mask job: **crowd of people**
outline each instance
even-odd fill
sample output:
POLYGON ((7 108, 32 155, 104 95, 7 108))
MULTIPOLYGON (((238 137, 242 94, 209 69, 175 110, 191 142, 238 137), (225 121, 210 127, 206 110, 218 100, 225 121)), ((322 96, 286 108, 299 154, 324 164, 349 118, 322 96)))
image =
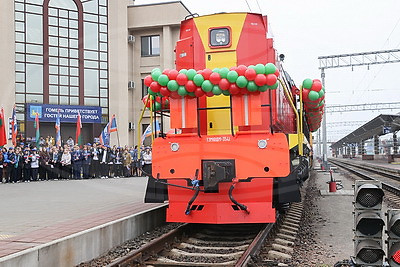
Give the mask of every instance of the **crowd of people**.
POLYGON ((70 137, 62 146, 58 147, 53 144, 51 138, 47 139, 37 147, 33 144, 26 144, 22 143, 15 147, 3 147, 0 156, 0 182, 7 183, 27 182, 43 180, 70 179, 111 178, 129 177, 146 175, 146 167, 150 166, 152 159, 151 147, 142 148, 139 156, 137 146, 131 147, 104 146, 96 143, 92 144, 89 143, 80 147, 74 144, 74 140, 70 137))

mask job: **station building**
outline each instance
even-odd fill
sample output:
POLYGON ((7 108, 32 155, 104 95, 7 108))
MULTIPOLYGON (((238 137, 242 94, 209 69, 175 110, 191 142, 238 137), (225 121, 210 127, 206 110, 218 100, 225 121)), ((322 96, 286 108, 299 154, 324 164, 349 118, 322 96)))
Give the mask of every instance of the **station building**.
MULTIPOLYGON (((111 144, 132 145, 137 144, 137 122, 144 105, 140 99, 147 93, 143 81, 144 77, 149 74, 153 68, 174 68, 174 47, 179 35, 180 22, 191 12, 179 1, 156 4, 137 5, 131 0, 3 0, 0 10, 0 35, 3 39, 0 43, 0 107, 4 108, 6 119, 11 117, 13 106, 16 105, 19 132, 18 137, 23 139, 35 136, 34 122, 35 114, 39 114, 41 136, 55 136, 55 119, 59 111, 61 116, 61 133, 63 142, 70 136, 75 136, 77 113, 81 113, 84 142, 91 142, 97 137, 114 114, 117 120, 118 134, 111 134, 111 144)), ((145 129, 149 122, 149 117, 142 121, 141 129, 145 129)))

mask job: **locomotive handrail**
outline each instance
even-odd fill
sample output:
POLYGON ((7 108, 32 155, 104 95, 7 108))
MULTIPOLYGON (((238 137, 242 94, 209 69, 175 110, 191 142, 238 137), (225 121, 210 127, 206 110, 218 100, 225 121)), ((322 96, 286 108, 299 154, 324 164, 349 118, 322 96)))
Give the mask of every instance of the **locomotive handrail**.
MULTIPOLYGON (((139 119, 137 128, 138 130, 137 129, 138 144, 142 143, 141 142, 141 138, 140 129, 141 131, 140 127, 142 119, 143 119, 144 113, 146 111, 146 107, 149 101, 149 97, 150 98, 149 96, 146 101, 146 103, 144 103, 144 106, 139 119)), ((141 149, 139 144, 138 146, 138 157, 139 161, 141 157, 141 149)))
POLYGON ((302 135, 299 116, 299 113, 296 108, 292 100, 290 93, 285 84, 279 77, 278 80, 282 86, 284 90, 284 92, 295 114, 296 118, 297 129, 298 141, 299 155, 302 156, 303 154, 303 145, 302 147, 303 141, 302 135))
POLYGON ((197 134, 200 138, 201 137, 201 133, 200 128, 201 127, 200 120, 200 111, 203 110, 208 110, 225 109, 229 109, 230 111, 230 123, 231 135, 234 136, 235 136, 234 129, 233 121, 232 106, 232 96, 230 96, 230 106, 220 107, 210 107, 200 108, 199 105, 199 98, 197 98, 197 126, 198 124, 197 130, 197 134))

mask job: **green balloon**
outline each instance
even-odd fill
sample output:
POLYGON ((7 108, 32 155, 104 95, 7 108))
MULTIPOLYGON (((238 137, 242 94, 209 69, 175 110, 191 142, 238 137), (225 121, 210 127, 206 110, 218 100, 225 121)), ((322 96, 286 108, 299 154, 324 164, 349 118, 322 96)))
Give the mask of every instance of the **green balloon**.
POLYGON ((262 64, 257 64, 255 67, 256 73, 259 74, 264 74, 265 72, 265 66, 262 64))
POLYGON ((186 74, 187 73, 187 69, 182 69, 178 72, 181 73, 186 74))
POLYGON ((178 91, 177 89, 177 93, 181 96, 186 96, 188 92, 187 92, 185 87, 183 86, 179 86, 178 91))
POLYGON ((167 84, 167 88, 171 91, 177 91, 179 87, 178 83, 174 80, 170 80, 167 84))
POLYGON ((161 103, 157 102, 156 101, 154 105, 156 106, 154 107, 156 111, 160 110, 161 108, 161 103))
POLYGON ((162 94, 158 92, 157 94, 156 92, 156 96, 164 97, 163 96, 162 94))
POLYGON ((169 80, 168 76, 164 74, 161 74, 158 79, 158 83, 162 86, 166 86, 168 84, 169 80))
POLYGON ((276 66, 272 63, 267 63, 265 66, 265 74, 272 74, 276 72, 276 66))
POLYGON ((273 90, 278 88, 279 82, 278 80, 274 85, 270 86, 269 88, 273 90))
POLYGON ((247 88, 249 92, 253 92, 257 91, 258 87, 255 83, 256 82, 250 81, 249 81, 247 85, 247 88))
POLYGON ((204 77, 200 74, 196 74, 193 79, 193 81, 196 85, 197 86, 201 86, 204 81, 204 77))
POLYGON ((236 81, 238 77, 238 73, 235 71, 229 71, 227 74, 227 78, 229 82, 233 83, 236 82, 236 81))
POLYGON ((269 86, 265 85, 260 87, 257 89, 261 92, 264 92, 268 90, 268 87, 269 86))
POLYGON ((152 96, 156 96, 156 93, 154 92, 149 88, 148 89, 148 94, 152 96))
POLYGON ((319 98, 323 97, 325 93, 322 89, 318 92, 319 94, 319 98))
POLYGON ((194 76, 197 74, 196 70, 192 69, 189 69, 186 73, 187 76, 189 80, 193 80, 194 76))
POLYGON ((246 78, 243 76, 239 76, 236 81, 236 83, 239 88, 243 88, 247 86, 248 82, 246 78))
POLYGON ((220 86, 214 85, 212 89, 212 93, 215 95, 219 95, 223 92, 222 91, 219 87, 220 86))
POLYGON ((230 94, 229 90, 222 90, 222 94, 226 96, 229 96, 230 94))
POLYGON ((187 94, 190 96, 195 97, 195 93, 193 92, 188 92, 187 94))
POLYGON ((158 68, 154 68, 153 70, 152 68, 151 74, 154 72, 160 72, 162 71, 158 68))
POLYGON ((256 70, 256 66, 252 65, 250 65, 247 67, 255 70, 256 70))
POLYGON ((204 92, 208 92, 212 91, 213 87, 213 85, 209 80, 205 80, 202 84, 201 87, 204 92))
POLYGON ((319 97, 319 93, 314 91, 310 91, 308 95, 308 98, 312 101, 314 101, 318 99, 319 97))
POLYGON ((154 81, 158 81, 159 76, 163 74, 162 73, 160 70, 155 70, 157 71, 152 72, 151 76, 154 81))
POLYGON ((219 73, 220 69, 221 68, 215 68, 211 71, 214 72, 219 73))
POLYGON ((304 80, 302 86, 303 84, 303 88, 310 89, 312 85, 313 81, 310 79, 308 78, 304 80))
POLYGON ((228 68, 224 67, 225 68, 221 68, 219 72, 219 73, 222 79, 223 78, 227 78, 227 74, 228 74, 230 70, 228 68))

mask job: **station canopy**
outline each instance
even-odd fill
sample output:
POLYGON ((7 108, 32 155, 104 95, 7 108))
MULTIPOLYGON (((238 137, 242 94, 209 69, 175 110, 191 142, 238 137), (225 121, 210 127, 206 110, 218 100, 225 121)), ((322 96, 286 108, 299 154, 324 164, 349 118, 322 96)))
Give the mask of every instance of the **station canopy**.
POLYGON ((376 135, 383 135, 400 130, 400 115, 386 115, 382 114, 368 122, 363 125, 338 141, 331 145, 332 148, 338 148, 343 147, 343 145, 358 143, 365 140, 372 138, 376 135))

